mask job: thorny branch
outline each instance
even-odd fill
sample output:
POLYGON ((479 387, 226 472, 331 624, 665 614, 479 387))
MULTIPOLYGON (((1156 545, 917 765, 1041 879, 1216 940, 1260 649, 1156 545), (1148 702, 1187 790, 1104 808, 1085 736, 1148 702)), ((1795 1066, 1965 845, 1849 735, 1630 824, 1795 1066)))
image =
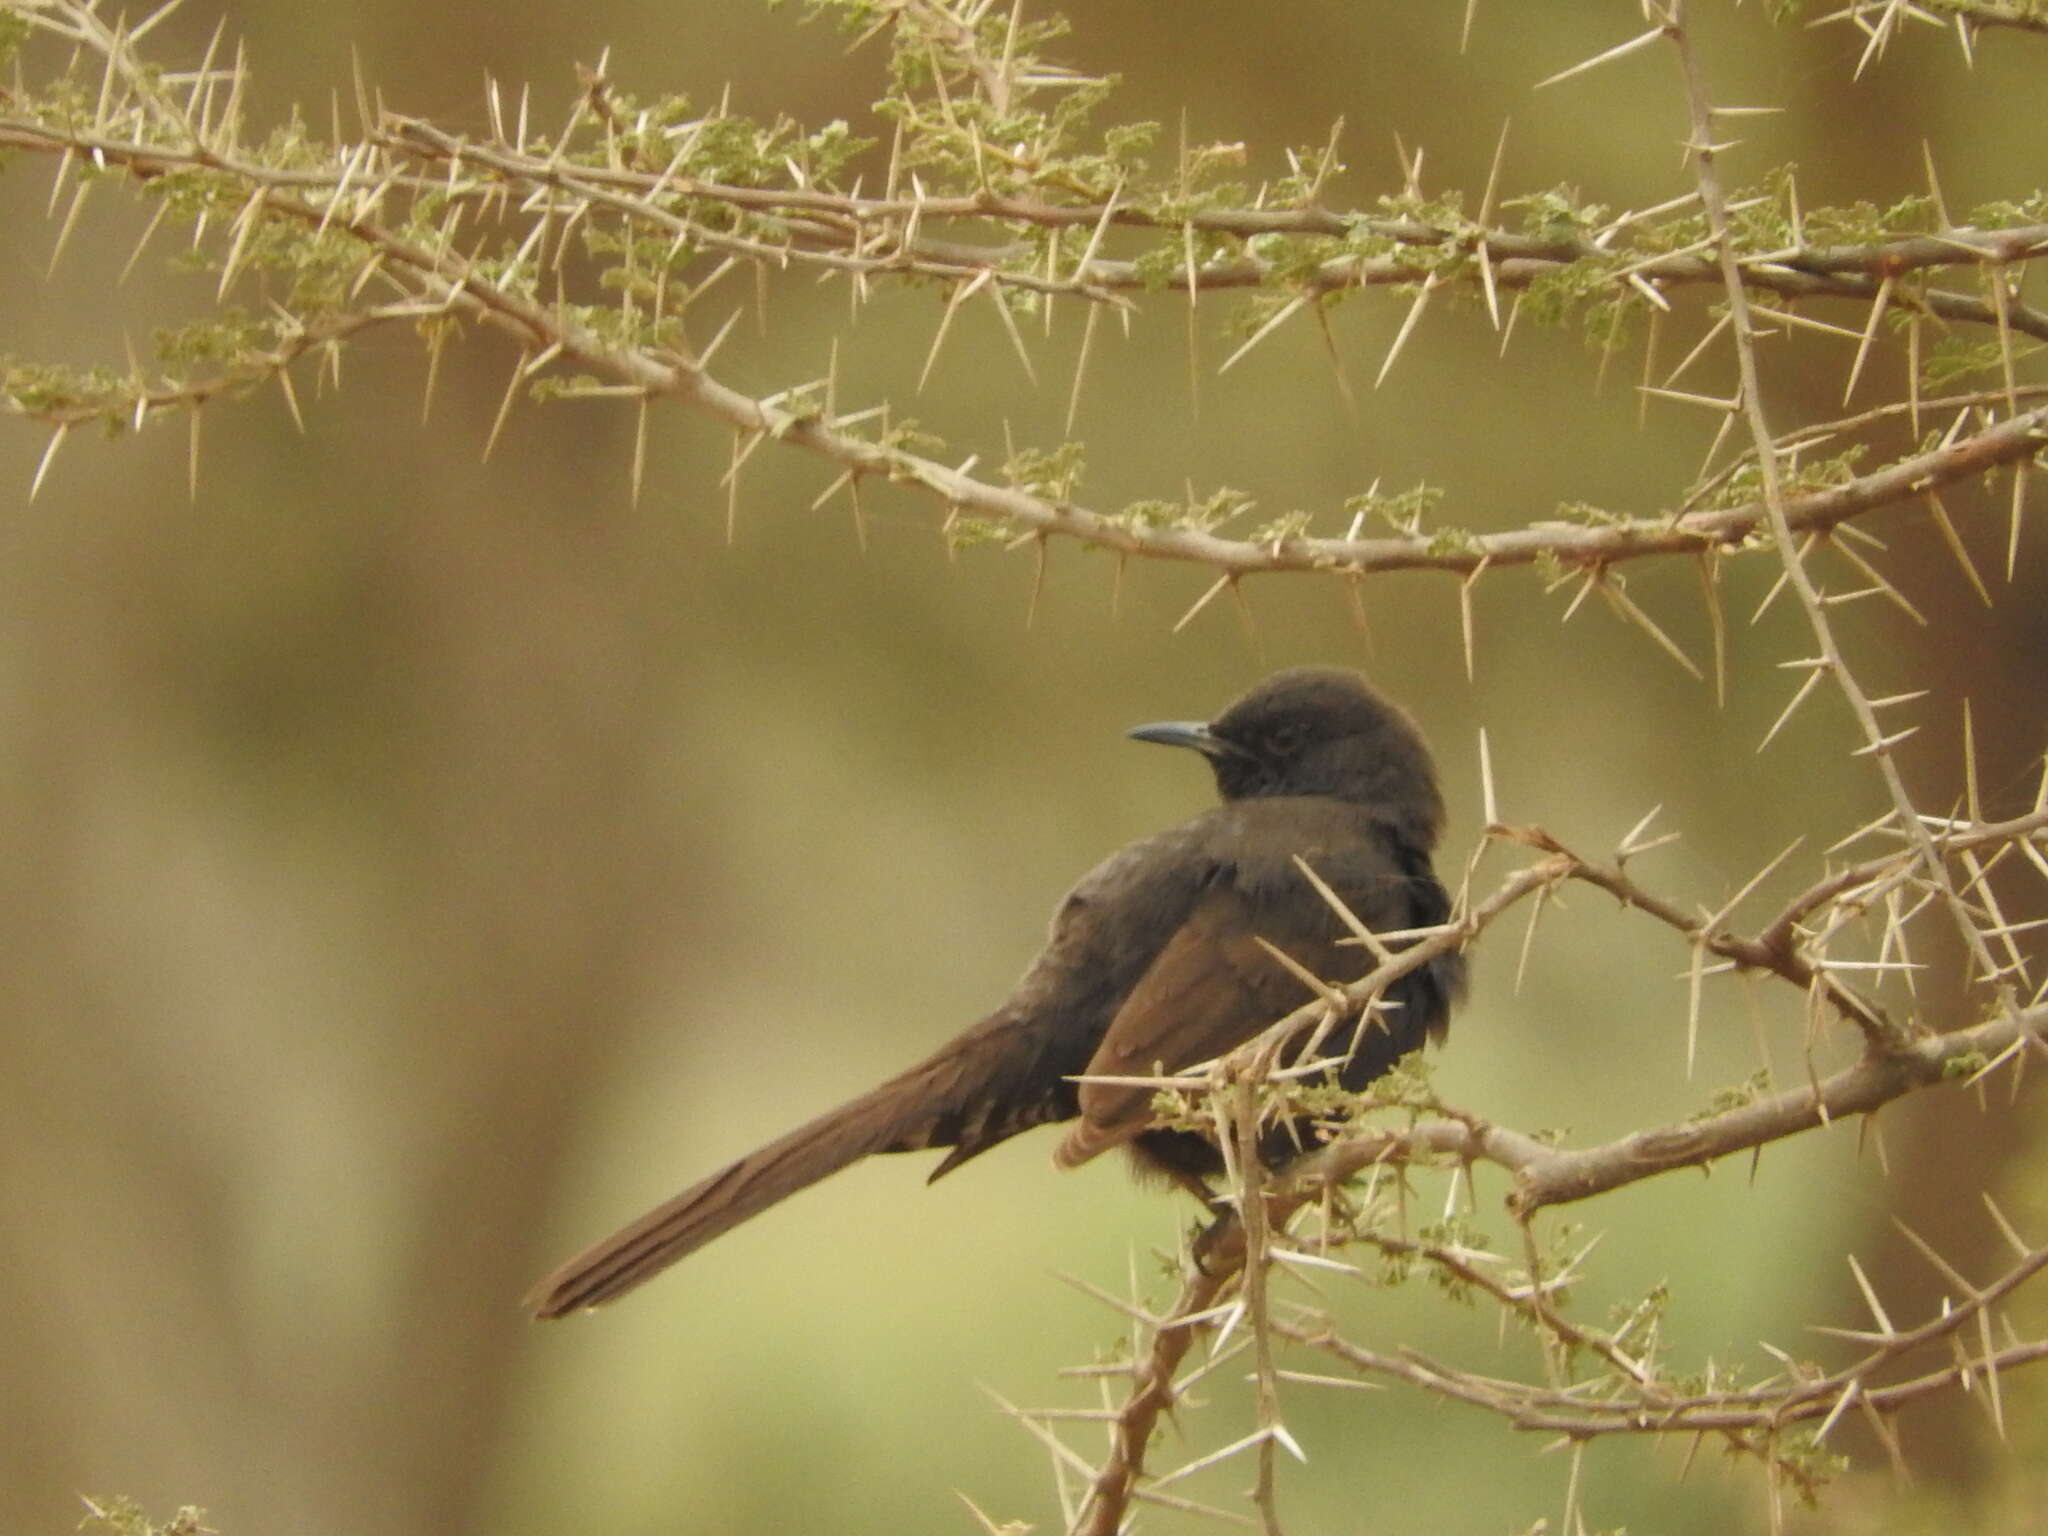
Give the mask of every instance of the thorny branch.
POLYGON ((2013 976, 1995 957, 1975 915, 1967 909, 1935 838, 1918 813, 1895 760, 1893 748, 1915 729, 1890 731, 1878 720, 1879 701, 1857 680, 1834 633, 1823 596, 1807 570, 1790 523, 1786 489, 1765 412, 1756 342, 1757 337, 1715 156, 1715 115, 1685 23, 1685 0, 1644 0, 1644 8, 1676 50, 1690 111, 1692 138, 1688 148, 1723 274, 1740 380, 1738 405, 1748 427, 1761 472, 1764 507, 1777 553, 1813 634, 1818 654, 1807 664, 1830 681, 1853 713, 1865 743, 1858 751, 1872 758, 1895 810, 1894 823, 1915 844, 1922 874, 1953 915, 1955 929, 1971 952, 1976 978, 1990 983, 2013 1028, 2012 1046, 2020 1044, 2019 1004, 2013 976))
MULTIPOLYGON (((500 185, 549 189, 561 195, 560 215, 596 207, 751 258, 873 275, 911 275, 1104 300, 1120 294, 1282 287, 1314 297, 1354 288, 1415 284, 1432 276, 1445 245, 1459 245, 1491 262, 1497 287, 1516 292, 1577 263, 1612 263, 1611 237, 1548 238, 1322 210, 1197 210, 1173 218, 1125 203, 1060 203, 988 193, 962 197, 877 198, 691 183, 631 169, 572 169, 553 159, 460 138, 419 119, 393 118, 388 131, 371 136, 381 149, 425 163, 420 186, 444 186, 433 166, 494 172, 468 195, 483 201, 500 185), (1248 238, 1264 235, 1342 237, 1363 231, 1419 253, 1412 257, 1338 256, 1299 273, 1252 254, 1154 275, 1135 261, 1091 255, 1060 277, 1011 267, 1029 246, 950 243, 906 236, 914 215, 919 224, 962 219, 1052 229, 1184 230, 1248 238), (779 217, 784 237, 775 243, 724 235, 669 209, 679 195, 779 217)), ((1965 230, 1840 247, 1814 247, 1750 257, 1744 264, 1745 283, 1779 297, 1872 300, 1883 278, 1977 264, 2002 266, 2048 252, 2048 223, 1985 232, 1965 230)), ((1630 263, 1626 274, 1654 287, 1682 288, 1720 281, 1715 261, 1697 254, 1670 254, 1630 263)), ((1900 305, 1960 323, 1994 324, 1994 306, 1968 295, 1931 291, 1900 305)), ((2015 304, 2013 328, 2048 341, 2048 313, 2015 304)))
POLYGON ((1517 1427, 1583 1439, 1620 1433, 1777 1432, 1818 1418, 1831 1423, 1852 1404, 1882 1415, 1960 1383, 1992 1379, 1999 1371, 2048 1358, 2048 1342, 2006 1344, 1913 1377, 1879 1386, 1868 1384, 1880 1371, 1922 1346, 1954 1337, 1990 1314, 1992 1307, 2048 1266, 2048 1246, 2030 1250, 1994 1284, 1922 1326, 1875 1335, 1876 1347, 1852 1365, 1833 1372, 1795 1372, 1737 1392, 1683 1392, 1647 1384, 1641 1392, 1598 1398, 1582 1390, 1545 1390, 1475 1375, 1412 1353, 1392 1356, 1348 1342, 1314 1320, 1282 1319, 1273 1325, 1276 1333, 1338 1357, 1361 1372, 1391 1377, 1502 1415, 1517 1427))
MULTIPOLYGON (((1432 1153, 1496 1163, 1514 1174, 1513 1208, 1526 1215, 1550 1205, 1574 1202, 1661 1173, 1705 1163, 1876 1109, 1910 1092, 1944 1081, 1969 1078, 2048 1036, 2048 1003, 1942 1035, 1894 1022, 1845 985, 1819 942, 1839 926, 1821 913, 1863 906, 1896 881, 1920 879, 1917 850, 1909 849, 1834 872, 1788 901, 1756 936, 1742 936, 1719 927, 1723 917, 1695 919, 1640 886, 1619 863, 1602 864, 1581 858, 1541 832, 1496 827, 1493 837, 1548 850, 1549 857, 1517 871, 1462 915, 1398 952, 1363 979, 1331 991, 1351 1006, 1368 1006, 1395 979, 1448 949, 1463 947, 1517 903, 1566 879, 1592 884, 1742 969, 1773 974, 1808 995, 1820 995, 1865 1036, 1857 1062, 1828 1077, 1676 1126, 1645 1131, 1606 1146, 1572 1151, 1468 1115, 1338 1140, 1294 1166, 1280 1191, 1282 1218, 1328 1186, 1367 1169, 1432 1153)), ((2026 848, 2048 870, 2048 808, 2003 823, 1946 829, 1938 841, 1950 858, 2002 847, 2026 848)), ((1285 1042, 1318 1025, 1331 1005, 1321 1000, 1302 1007, 1235 1055, 1233 1062, 1267 1071, 1285 1042)), ((1213 1066, 1153 1080, 1162 1092, 1213 1092, 1213 1066)))
POLYGON ((1940 27, 1951 22, 1965 40, 1981 29, 2008 28, 2048 34, 2048 13, 2034 0, 1933 0, 1852 0, 1846 7, 1823 16, 1816 22, 1847 21, 1869 36, 1873 50, 1880 51, 1903 22, 1913 22, 1940 27))
MULTIPOLYGON (((1787 1429, 1821 1419, 1820 1439, 1850 1405, 1877 1419, 1954 1383, 1995 1383, 1997 1371, 2048 1357, 2048 1344, 1991 1340, 1991 1310, 2048 1263, 2048 1248, 2020 1248, 2013 1268, 1988 1288, 1963 1287, 1964 1301, 1920 1328, 1868 1334, 1866 1356, 1831 1373, 1802 1367, 1742 1390, 1705 1390, 1658 1376, 1624 1330, 1604 1331, 1571 1321, 1551 1301, 1572 1282, 1574 1262, 1542 1275, 1532 1237, 1530 1267, 1514 1274, 1492 1255, 1391 1233, 1364 1219, 1335 1216, 1338 1186, 1423 1162, 1494 1163, 1511 1173, 1508 1211, 1526 1229, 1540 1211, 1852 1119, 1925 1087, 1973 1080, 2017 1046, 2048 1050, 2048 1001, 1946 1035, 1891 1021, 1841 983, 1825 950, 1839 910, 1861 908, 1895 882, 1926 881, 1913 845, 1836 870, 1786 901, 1753 936, 1726 928, 1727 912, 1694 919, 1626 873, 1626 855, 1606 864, 1585 860, 1543 832, 1495 826, 1489 837, 1543 853, 1438 929, 1412 935, 1367 976, 1305 1006, 1229 1057, 1151 1081, 1190 1105, 1236 1099, 1249 1078, 1301 1079, 1314 1065, 1273 1071, 1284 1044, 1321 1024, 1333 1007, 1369 1007, 1399 975, 1473 939, 1521 902, 1569 880, 1593 885, 1670 929, 1681 940, 1826 1001, 1863 1035, 1859 1058, 1824 1078, 1601 1146, 1574 1149, 1443 1106, 1399 1129, 1350 1128, 1276 1177, 1233 1185, 1251 1232, 1229 1219, 1204 1234, 1183 1266, 1181 1295, 1162 1317, 1128 1304, 1150 1339, 1123 1368, 1132 1386, 1110 1420, 1110 1448, 1071 1527, 1099 1536, 1119 1530, 1132 1500, 1163 1496, 1146 1481, 1146 1445, 1187 1384, 1176 1376, 1202 1335, 1216 1348, 1261 1300, 1245 1282, 1251 1257, 1352 1273, 1330 1251, 1350 1241, 1431 1268, 1449 1283, 1484 1293, 1561 1351, 1601 1361, 1603 1374, 1565 1384, 1533 1384, 1475 1375, 1407 1351, 1394 1356, 1345 1340, 1328 1314, 1262 1305, 1271 1333, 1335 1356, 1351 1367, 1492 1411, 1519 1428, 1563 1434, 1578 1442, 1613 1433, 1718 1433, 1806 1492, 1816 1473, 1781 1440, 1787 1429), (1962 1337, 1966 1327, 1982 1327, 1979 1353, 1904 1380, 1878 1379, 1917 1349, 1962 1337), (1324 1214, 1320 1240, 1308 1244, 1288 1234, 1295 1217, 1311 1208, 1324 1214)), ((1943 826, 1935 836, 1945 856, 1959 859, 2018 847, 2048 875, 2048 805, 2003 823, 1943 826)), ((1262 1418, 1261 1454, 1269 1457, 1282 1421, 1262 1418)))
MULTIPOLYGON (((2048 409, 2020 410, 2014 385, 1940 442, 1873 470, 1767 496, 1570 521, 1514 512, 1499 532, 1403 528, 1389 537, 1319 536, 1292 525, 1267 537, 1224 537, 1189 505, 1185 516, 1098 509, 1027 482, 1005 485, 916 450, 862 410, 829 415, 810 386, 757 397, 730 388, 709 368, 715 348, 682 340, 683 315, 734 261, 774 269, 814 262, 855 282, 937 277, 963 294, 991 286, 1127 303, 1139 289, 1273 287, 1308 299, 1353 285, 1455 285, 1513 292, 1569 269, 1587 268, 1619 298, 1663 305, 1663 289, 1719 282, 1788 299, 1834 296, 1871 304, 1871 328, 1888 311, 2048 338, 2048 322, 2007 285, 1993 298, 1930 291, 1916 276, 1958 266, 2002 284, 2048 245, 2048 224, 1910 234, 1853 246, 1812 244, 1729 255, 1700 242, 1679 251, 1630 251, 1650 215, 1628 212, 1582 234, 1540 234, 1301 205, 1250 208, 1146 201, 1122 185, 1106 199, 997 191, 928 194, 892 165, 881 196, 825 187, 793 160, 788 185, 710 181, 683 168, 693 145, 721 120, 656 124, 621 109, 599 70, 561 137, 531 149, 525 115, 478 140, 363 104, 365 135, 358 144, 269 160, 240 148, 235 133, 240 68, 155 77, 134 53, 147 25, 123 34, 70 0, 14 0, 9 9, 104 55, 107 81, 90 116, 0 114, 0 144, 204 195, 232 209, 221 291, 226 294, 266 226, 285 225, 356 246, 350 293, 381 289, 382 298, 332 314, 283 312, 273 344, 250 343, 232 365, 208 380, 128 378, 75 389, 38 381, 6 392, 9 408, 65 431, 92 419, 131 426, 275 379, 289 391, 291 364, 377 323, 479 320, 520 344, 515 389, 580 375, 579 390, 685 404, 734 430, 736 468, 760 440, 780 441, 827 459, 847 485, 878 478, 919 492, 946 509, 949 529, 972 517, 1034 542, 1060 537, 1119 555, 1203 564, 1228 582, 1256 573, 1319 571, 1350 579, 1417 568, 1467 577, 1523 563, 1596 580, 1620 562, 1674 554, 1713 557, 1825 535, 1872 512, 2035 460, 2048 439, 2048 409), (572 232, 601 225, 723 262, 705 278, 676 279, 658 260, 629 256, 624 271, 654 296, 627 305, 626 324, 594 324, 587 306, 536 296, 543 273, 568 281, 572 232), (927 229, 959 223, 1091 236, 1071 260, 1022 261, 1016 239, 982 247, 934 239, 927 229), (1101 252, 1106 230, 1242 243, 1160 271, 1101 252), (1383 243, 1386 253, 1345 252, 1302 268, 1261 254, 1263 239, 1288 238, 1383 243), (509 262, 486 255, 485 230, 512 208, 531 230, 509 262), (677 145, 665 162, 649 160, 648 144, 677 145), (582 127, 598 136, 569 152, 582 127)), ((938 46, 957 51, 979 91, 999 106, 1011 91, 1009 66, 952 7, 904 3, 879 8, 882 27, 914 22, 938 46)))

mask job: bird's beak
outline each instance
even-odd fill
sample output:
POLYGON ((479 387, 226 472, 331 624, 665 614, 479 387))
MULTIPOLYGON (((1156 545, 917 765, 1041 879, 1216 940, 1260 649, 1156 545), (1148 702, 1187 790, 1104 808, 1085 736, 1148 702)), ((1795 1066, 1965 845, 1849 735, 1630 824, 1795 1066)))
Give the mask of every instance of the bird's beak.
POLYGON ((1130 739, 1159 744, 1190 748, 1213 760, 1239 755, 1240 749, 1213 734, 1206 722, 1154 722, 1130 729, 1126 734, 1130 739))

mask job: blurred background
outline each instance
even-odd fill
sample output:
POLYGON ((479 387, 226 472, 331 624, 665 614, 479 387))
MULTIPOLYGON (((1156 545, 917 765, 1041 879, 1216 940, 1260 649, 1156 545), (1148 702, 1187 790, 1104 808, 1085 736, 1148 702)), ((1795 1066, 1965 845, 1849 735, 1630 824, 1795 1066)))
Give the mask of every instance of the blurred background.
MULTIPOLYGON (((607 402, 516 406, 492 458, 478 462, 514 356, 491 334, 450 346, 430 418, 417 342, 387 331, 349 352, 339 393, 300 374, 304 436, 274 390, 207 412, 196 496, 181 430, 69 443, 31 505, 41 431, 0 423, 0 1051, 0 1531, 67 1531, 84 1492, 204 1506, 229 1536, 973 1530, 968 1508, 1058 1528, 1046 1454, 991 1401, 1088 1403, 1057 1371, 1113 1350, 1120 1320, 1055 1274, 1121 1289, 1190 1218, 1110 1163, 1056 1178, 1046 1137, 1023 1137, 928 1190, 926 1158, 878 1159, 752 1223, 612 1311, 535 1328, 517 1298, 553 1262, 733 1155, 905 1065, 1004 995, 1065 886, 1111 848, 1210 803, 1200 766, 1124 742, 1134 722, 1207 714, 1277 664, 1357 664, 1414 710, 1439 751, 1453 811, 1443 868, 1455 883, 1481 824, 1477 732, 1487 729, 1502 813, 1602 855, 1653 806, 1684 838, 1638 871, 1681 904, 1717 906, 1796 836, 1806 841, 1750 913, 1813 879, 1821 850, 1884 807, 1843 711, 1823 698, 1758 755, 1804 641, 1787 604, 1746 625, 1770 571, 1732 569, 1726 705, 1595 602, 1569 621, 1529 570, 1490 576, 1476 592, 1477 673, 1464 675, 1455 584, 1418 573, 1368 583, 1369 638, 1332 583, 1268 578, 1173 629, 1209 577, 1055 547, 1033 617, 1030 552, 944 551, 931 506, 870 488, 864 549, 823 465, 767 445, 751 461, 726 538, 726 437, 677 409, 656 413, 642 498, 629 500, 632 413, 607 402)), ((1310 327, 1289 328, 1219 379, 1225 305, 1200 320, 1204 379, 1190 391, 1184 305, 1155 298, 1125 341, 1104 326, 1080 403, 1091 506, 1238 485, 1269 515, 1426 480, 1446 489, 1445 524, 1508 528, 1576 499, 1635 513, 1671 505, 1705 455, 1715 421, 1672 404, 1639 412, 1633 354, 1606 371, 1576 335, 1521 326, 1504 358, 1482 309, 1440 301, 1379 391, 1368 388, 1408 302, 1379 293, 1337 312, 1355 415, 1310 327)), ((1156 118, 1194 143, 1246 141, 1254 181, 1346 119, 1339 207, 1400 189, 1393 134, 1425 150, 1424 187, 1479 193, 1508 116, 1504 196, 1570 183, 1617 209, 1681 193, 1679 92, 1661 52, 1541 93, 1531 83, 1635 31, 1635 6, 1484 7, 1461 55, 1458 6, 1091 2, 1063 56, 1125 79, 1107 117, 1156 118)), ((1928 1095, 1884 1114, 1882 1161, 1850 1126, 1772 1150, 1757 1167, 1659 1180, 1563 1215, 1605 1238, 1579 1306, 1591 1320, 1668 1280, 1673 1364, 1770 1369, 1759 1343, 1824 1355, 1808 1322, 1862 1323, 1843 1255, 1858 1253, 1900 1319, 1926 1315, 1940 1286, 1889 1225, 1901 1213, 1968 1272, 1996 1257, 1978 1189, 2048 1224, 2033 1125, 1994 1099, 1928 1095)), ((190 63, 218 22, 248 45, 257 128, 351 95, 352 56, 392 107, 478 132, 485 75, 534 85, 536 121, 559 121, 603 48, 618 86, 870 132, 884 54, 750 0, 566 5, 195 0, 152 39, 166 64, 190 63)), ((1688 1077, 1683 946, 1586 890, 1547 918, 1516 989, 1517 921, 1491 935, 1436 1078, 1450 1102, 1583 1143, 1686 1115, 1766 1061, 1785 1082, 1807 1070, 1799 999, 1725 978, 1712 984, 1688 1077)), ((1733 176, 1796 160, 1807 205, 1920 192, 1924 136, 1954 209, 2038 185, 2040 136, 2009 125, 2041 77, 2037 41, 1910 42, 1851 84, 1860 38, 1702 6, 1704 55, 1718 99, 1791 109, 1747 124, 1733 176)), ((2026 808, 2048 708, 2042 517, 1984 610, 1918 517, 1876 523, 1925 628, 1883 604, 1842 609, 1843 632, 1873 692, 1932 688, 1906 768, 1925 805, 1960 795, 1960 700, 1971 698, 1988 813, 2026 808)), ((841 407, 890 397, 964 453, 1060 441, 1080 315, 1063 312, 1027 380, 992 315, 963 311, 923 397, 912 395, 944 295, 885 293, 849 324, 843 292, 793 279, 720 355, 727 381, 760 394, 821 375, 838 335, 841 407)), ((1482 1416, 1408 1394, 1300 1394, 1288 1412, 1311 1463, 1286 1470, 1282 1503, 1304 1530, 1518 1531, 1563 1509, 1566 1460, 1482 1416)), ((116 284, 147 210, 104 188, 50 274, 49 166, 16 159, 0 178, 0 347, 21 358, 121 365, 157 325, 207 313, 212 285, 148 256, 116 284)), ((1917 1484, 1900 1492, 1854 1423, 1837 1432, 1859 1467, 1811 1530, 1899 1530, 1912 1517, 2031 1530, 2044 1433, 2009 1383, 2010 1450, 1955 1400, 1905 1417, 1917 1484)), ((1588 1521, 1671 1534, 1765 1528, 1754 1469, 1631 1443, 1589 1453, 1588 1521)), ((1523 1348, 1423 1287, 1334 1297, 1362 1339, 1415 1344, 1479 1370, 1529 1369, 1523 1348)), ((1800 338, 1770 360, 1780 423, 1835 415, 1849 348, 1800 338)), ((1630 593, 1698 657, 1709 654, 1695 571, 1633 568, 1630 593)), ((1951 954, 1931 946, 1920 1005, 1938 1027, 1974 1021, 1951 954)), ((2004 511, 1967 495, 1950 505, 1986 572, 2002 567, 2004 511)), ((1476 1222, 1506 1243, 1497 1170, 1480 1171, 1476 1222)), ((1242 1432, 1226 1385, 1190 1446, 1242 1432)), ((1898 360, 1878 359, 1865 400, 1899 392, 1898 360)), ((1228 1501, 1248 1474, 1230 1468, 1200 1492, 1228 1501)))

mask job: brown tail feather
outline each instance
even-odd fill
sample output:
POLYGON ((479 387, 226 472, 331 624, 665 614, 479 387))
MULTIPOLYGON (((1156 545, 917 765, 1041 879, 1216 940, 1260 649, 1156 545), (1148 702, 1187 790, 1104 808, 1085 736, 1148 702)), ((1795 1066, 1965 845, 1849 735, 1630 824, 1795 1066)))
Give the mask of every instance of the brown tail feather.
POLYGON ((553 1318, 611 1300, 771 1206, 870 1154, 938 1146, 954 1148, 934 1177, 1019 1130, 1073 1113, 1061 1100, 1060 1066, 1048 1073, 1039 1067, 1040 1033, 999 1012, 952 1041, 922 1063, 738 1160, 565 1263, 537 1285, 524 1302, 538 1318, 553 1318), (1054 1090, 1020 1098, 1012 1085, 1048 1077, 1054 1090))
POLYGON ((537 1318, 552 1318, 601 1304, 641 1284, 680 1259, 785 1198, 863 1158, 902 1142, 904 1086, 900 1079, 818 1117, 703 1180, 572 1259, 541 1281, 524 1300, 537 1318))

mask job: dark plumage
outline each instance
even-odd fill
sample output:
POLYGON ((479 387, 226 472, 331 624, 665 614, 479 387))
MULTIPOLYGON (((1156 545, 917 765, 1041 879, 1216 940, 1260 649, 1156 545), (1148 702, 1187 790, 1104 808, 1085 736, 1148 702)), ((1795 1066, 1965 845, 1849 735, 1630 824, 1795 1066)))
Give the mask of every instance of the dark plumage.
MULTIPOLYGON (((726 1167, 572 1260, 541 1283, 528 1300, 541 1318, 607 1301, 782 1199, 869 1154, 948 1147, 933 1179, 1013 1135, 1041 1124, 1079 1119, 1054 1153, 1064 1167, 1124 1144, 1141 1164, 1191 1183, 1222 1168, 1219 1151, 1197 1133, 1149 1127, 1150 1091, 1070 1080, 1173 1072, 1236 1047, 1310 998, 1307 988, 1258 943, 1261 938, 1322 979, 1343 982, 1365 974, 1371 959, 1292 862, 1298 854, 1376 932, 1411 929, 1443 922, 1450 904, 1430 865, 1444 812, 1428 750, 1408 717, 1347 671, 1297 668, 1270 676, 1208 724, 1176 723, 1137 728, 1134 738, 1194 748, 1211 763, 1223 804, 1187 822, 1121 849, 1084 877, 1059 906, 1045 947, 1000 1008, 915 1066, 726 1167)), ((1338 1079, 1356 1090, 1428 1038, 1441 1038, 1464 975, 1461 958, 1447 954, 1397 981, 1376 1021, 1343 1023, 1323 1049, 1350 1053, 1338 1079)), ((1269 1130, 1262 1151, 1277 1163, 1295 1146, 1295 1127, 1269 1130)))

